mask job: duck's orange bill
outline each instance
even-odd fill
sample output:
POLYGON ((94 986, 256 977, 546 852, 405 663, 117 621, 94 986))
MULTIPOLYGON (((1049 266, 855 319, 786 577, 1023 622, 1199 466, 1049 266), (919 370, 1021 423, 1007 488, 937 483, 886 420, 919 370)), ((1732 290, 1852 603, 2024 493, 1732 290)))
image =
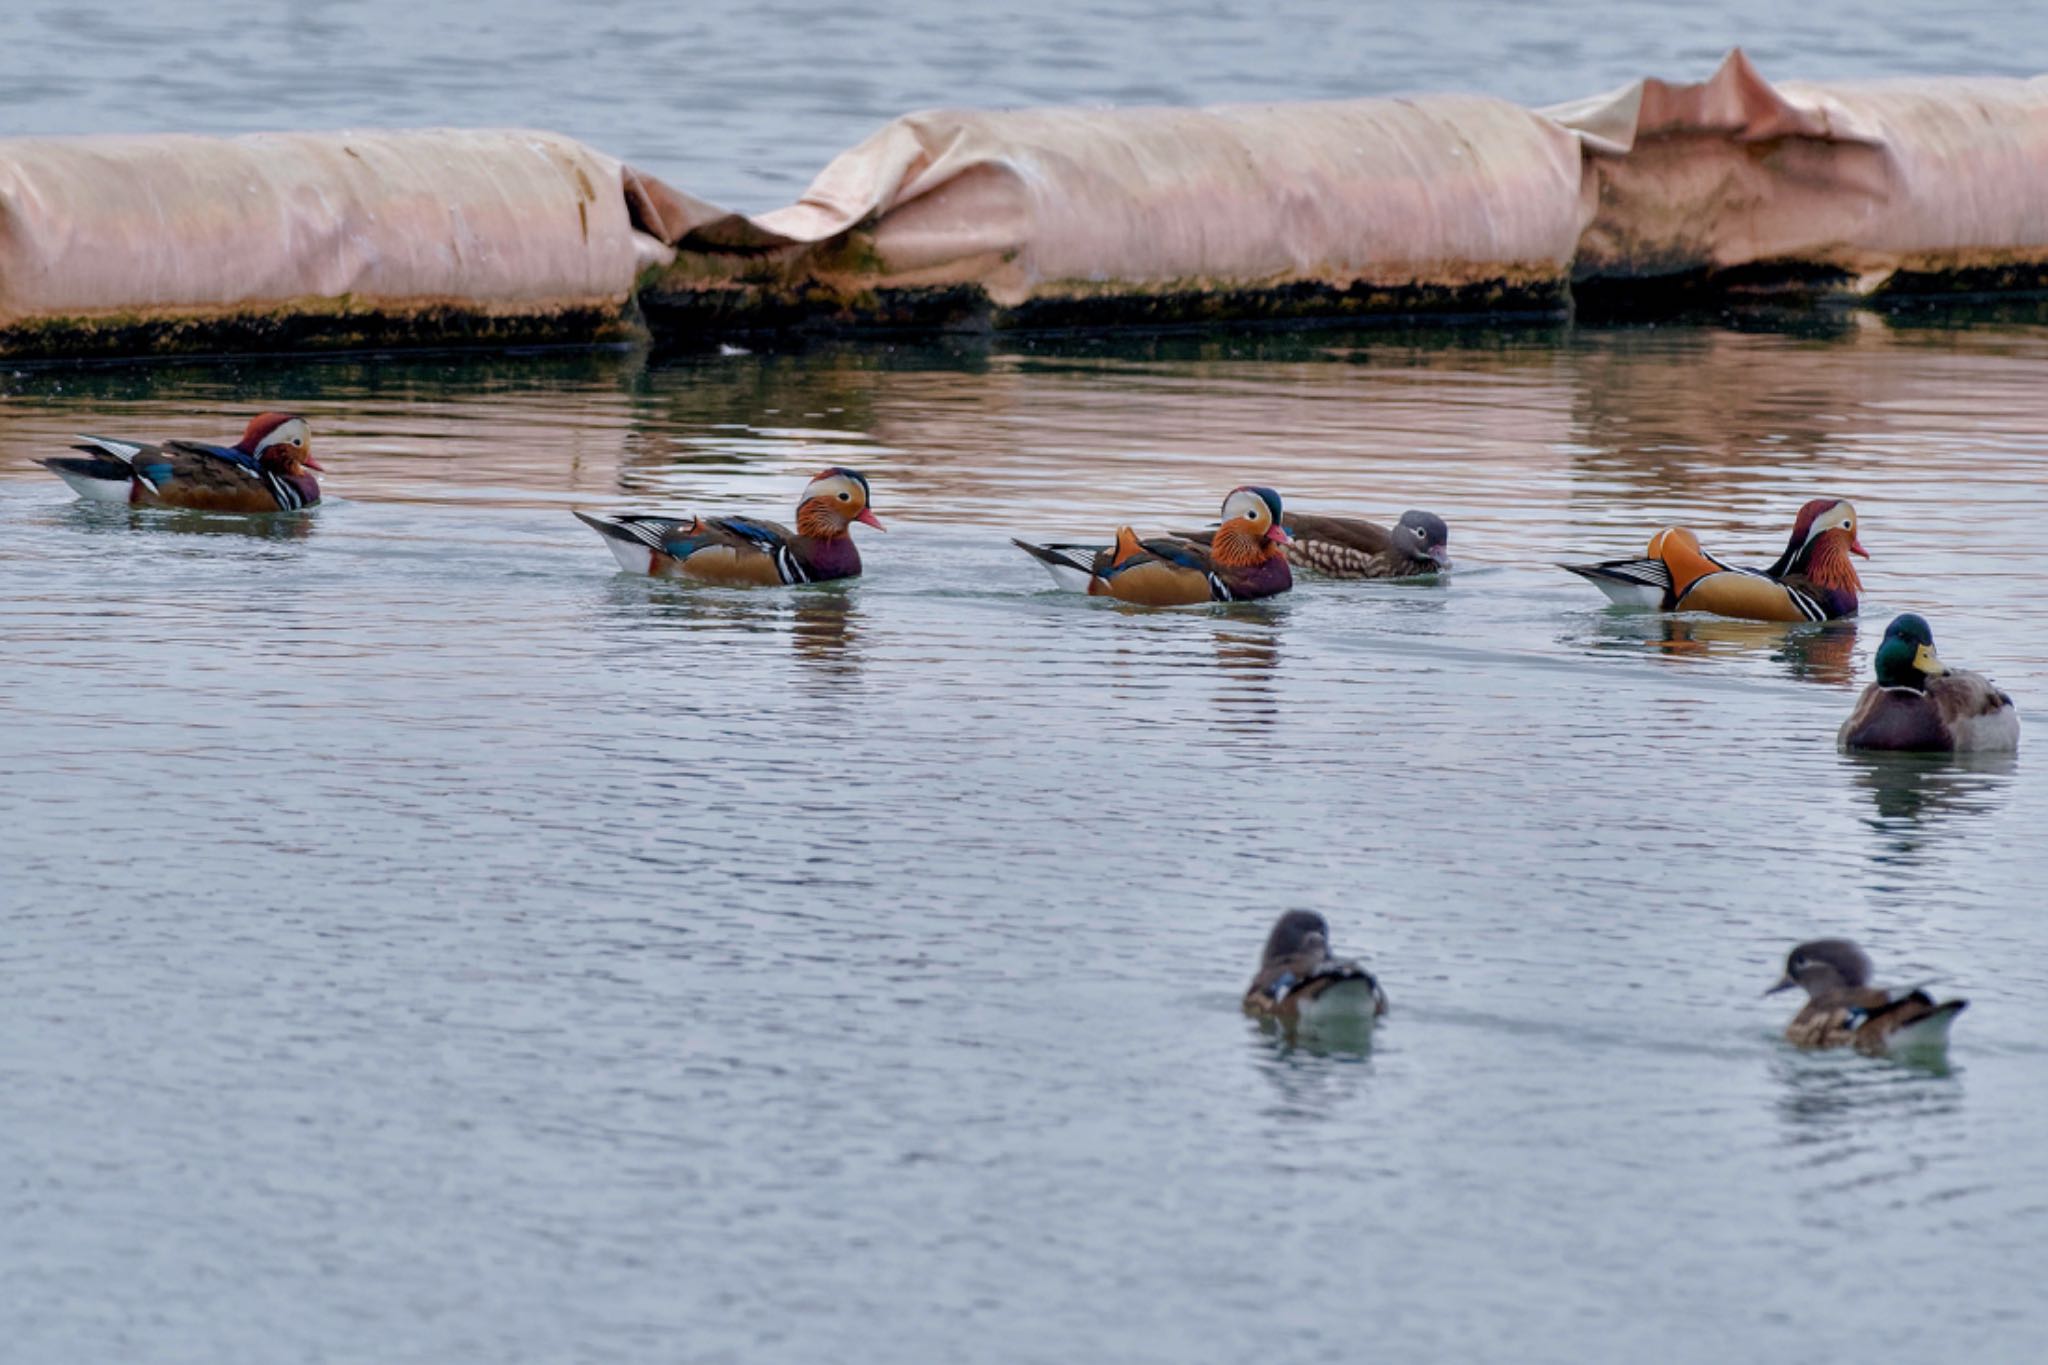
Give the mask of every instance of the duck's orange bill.
POLYGON ((1849 549, 1854 554, 1866 558, 1870 557, 1868 551, 1860 544, 1860 539, 1852 535, 1852 540, 1849 549))
POLYGON ((871 526, 878 530, 887 530, 870 510, 864 509, 854 520, 871 526))
POLYGON ((309 454, 301 457, 299 462, 305 467, 321 473, 327 472, 321 464, 309 454))
POLYGON ((1292 543, 1293 537, 1277 522, 1269 528, 1265 538, 1270 541, 1282 544, 1292 543))

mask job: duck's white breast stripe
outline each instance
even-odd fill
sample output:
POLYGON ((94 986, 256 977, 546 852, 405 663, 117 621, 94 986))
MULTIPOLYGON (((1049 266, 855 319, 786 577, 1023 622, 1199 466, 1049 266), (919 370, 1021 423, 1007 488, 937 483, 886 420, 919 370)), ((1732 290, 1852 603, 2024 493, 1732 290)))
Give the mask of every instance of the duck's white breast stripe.
POLYGON ((273 498, 282 510, 297 510, 304 502, 296 486, 268 470, 263 470, 262 477, 273 498))

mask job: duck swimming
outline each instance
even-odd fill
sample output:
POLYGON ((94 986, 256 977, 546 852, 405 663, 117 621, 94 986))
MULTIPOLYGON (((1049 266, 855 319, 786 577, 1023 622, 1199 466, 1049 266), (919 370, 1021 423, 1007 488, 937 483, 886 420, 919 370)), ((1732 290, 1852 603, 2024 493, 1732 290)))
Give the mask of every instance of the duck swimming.
POLYGON ((1661 530, 1651 538, 1644 558, 1560 566, 1597 585, 1615 604, 1662 611, 1699 611, 1740 619, 1790 622, 1827 620, 1856 615, 1861 585, 1850 556, 1869 557, 1858 537, 1855 508, 1847 501, 1819 497, 1803 504, 1784 552, 1767 570, 1737 568, 1706 553, 1691 530, 1677 527, 1661 530))
POLYGON ((1221 523, 1207 543, 1169 537, 1141 540, 1130 526, 1119 528, 1113 547, 1065 544, 1037 545, 1016 539, 1012 542, 1042 564, 1060 587, 1140 605, 1163 606, 1259 599, 1288 591, 1293 581, 1285 548, 1290 538, 1280 523, 1282 512, 1281 496, 1269 487, 1245 486, 1233 490, 1223 502, 1221 523))
POLYGON ((1784 1038, 1798 1047, 1813 1049, 1852 1048, 1863 1054, 1877 1056, 1913 1050, 1933 1050, 1945 1045, 1952 1021, 1968 1004, 1960 998, 1937 1004, 1923 989, 1886 990, 1869 986, 1872 964, 1856 943, 1841 938, 1804 942, 1790 951, 1782 978, 1764 993, 1768 995, 1797 987, 1805 990, 1809 1000, 1786 1028, 1784 1038))
POLYGON ((326 472, 312 454, 309 425, 302 416, 268 411, 250 419, 240 439, 230 447, 176 439, 158 445, 83 435, 75 447, 89 458, 59 457, 40 461, 85 499, 215 512, 262 513, 300 510, 320 502, 320 486, 310 471, 326 472))
POLYGON ((1364 519, 1306 514, 1288 514, 1283 523, 1296 543, 1290 554, 1294 561, 1327 577, 1352 579, 1400 578, 1439 573, 1449 568, 1448 527, 1441 517, 1419 510, 1408 510, 1390 529, 1364 519))
POLYGON ((1323 916, 1312 911, 1296 910, 1282 914, 1271 930, 1262 952, 1260 968, 1242 999, 1246 1013, 1285 1024, 1362 1024, 1367 1026, 1388 1012, 1387 998, 1370 972, 1353 960, 1333 958, 1329 945, 1329 928, 1323 916))
MULTIPOLYGON (((1288 556, 1291 564, 1331 578, 1350 579, 1399 578, 1438 574, 1451 567, 1447 549, 1448 529, 1443 519, 1431 513, 1410 509, 1391 528, 1360 518, 1285 512, 1280 523, 1290 536, 1288 556)), ((1171 534, 1190 541, 1205 538, 1207 533, 1176 531, 1171 534)))
POLYGON ((1864 689, 1853 712, 1838 731, 1838 745, 1851 750, 1918 752, 2009 752, 2018 748, 2021 721, 2012 700, 1980 673, 1948 669, 1937 656, 1930 625, 1921 617, 1910 613, 1896 617, 1888 627, 1874 659, 1876 680, 1864 689))
POLYGON ((797 506, 795 532, 766 519, 730 517, 678 517, 638 514, 595 515, 577 511, 575 516, 599 532, 623 569, 631 573, 681 577, 714 584, 735 585, 802 584, 852 578, 862 573, 862 562, 849 530, 854 522, 885 530, 869 507, 869 483, 865 476, 849 468, 831 467, 813 476, 797 506))

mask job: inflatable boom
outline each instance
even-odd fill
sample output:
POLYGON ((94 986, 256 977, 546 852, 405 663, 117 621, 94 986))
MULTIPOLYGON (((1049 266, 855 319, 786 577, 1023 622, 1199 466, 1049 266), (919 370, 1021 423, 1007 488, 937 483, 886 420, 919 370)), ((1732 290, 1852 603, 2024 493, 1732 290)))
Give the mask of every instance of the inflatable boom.
POLYGON ((1539 111, 1466 95, 1189 109, 941 111, 899 118, 829 164, 797 203, 750 217, 708 205, 574 141, 544 132, 473 131, 0 139, 0 357, 424 345, 690 341, 779 329, 1088 327, 1435 314, 1563 313, 1573 306, 1654 308, 1756 292, 1861 300, 2048 288, 2048 78, 1771 85, 1737 52, 1697 85, 1647 80, 1608 95, 1539 111))

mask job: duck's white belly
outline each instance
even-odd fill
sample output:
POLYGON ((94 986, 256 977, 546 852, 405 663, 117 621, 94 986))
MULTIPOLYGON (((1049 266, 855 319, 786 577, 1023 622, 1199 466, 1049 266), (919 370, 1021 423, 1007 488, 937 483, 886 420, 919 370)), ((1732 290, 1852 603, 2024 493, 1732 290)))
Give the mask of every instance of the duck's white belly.
POLYGON ((1990 715, 1971 717, 1957 722, 1953 727, 1957 752, 2009 752, 2018 749, 2021 724, 2016 707, 2009 705, 1990 715))
POLYGON ((1349 1027, 1371 1028, 1378 1015, 1378 1000, 1370 980, 1360 979, 1335 983, 1312 998, 1299 1001, 1298 1018, 1301 1023, 1311 1025, 1340 1024, 1349 1027))

